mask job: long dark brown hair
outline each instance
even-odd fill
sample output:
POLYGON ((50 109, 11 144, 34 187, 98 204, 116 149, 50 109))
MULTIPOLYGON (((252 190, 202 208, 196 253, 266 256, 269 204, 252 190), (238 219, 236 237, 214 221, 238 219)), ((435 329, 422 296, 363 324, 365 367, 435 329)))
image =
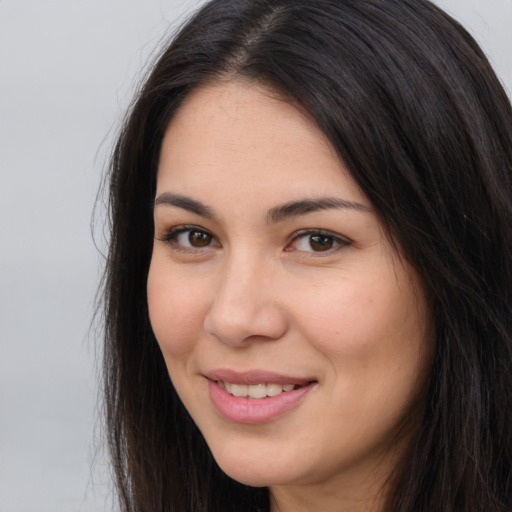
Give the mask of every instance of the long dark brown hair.
POLYGON ((140 90, 121 131, 111 160, 109 197, 111 240, 103 287, 105 324, 104 385, 108 439, 121 508, 125 512, 232 512, 269 510, 268 489, 243 486, 225 475, 215 463, 206 444, 174 391, 148 319, 146 284, 154 234, 152 213, 157 163, 163 133, 183 98, 200 84, 221 79, 239 78, 263 84, 302 107, 325 133, 345 165, 373 205, 389 235, 423 279, 435 333, 435 352, 426 390, 421 423, 393 479, 386 510, 390 512, 493 512, 512 510, 512 112, 509 99, 477 44, 459 24, 426 0, 213 0, 204 5, 166 46, 140 90))

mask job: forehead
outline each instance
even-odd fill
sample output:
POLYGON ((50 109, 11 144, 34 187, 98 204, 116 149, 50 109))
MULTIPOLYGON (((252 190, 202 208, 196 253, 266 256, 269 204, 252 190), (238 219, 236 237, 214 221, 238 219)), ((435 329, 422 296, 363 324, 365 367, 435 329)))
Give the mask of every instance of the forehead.
POLYGON ((169 124, 163 140, 158 171, 157 194, 171 190, 176 193, 191 194, 208 192, 213 195, 219 188, 232 198, 239 195, 246 201, 256 194, 263 194, 280 202, 310 195, 331 195, 336 190, 346 198, 369 204, 345 168, 342 162, 322 132, 307 115, 289 102, 284 101, 263 87, 236 81, 206 85, 193 91, 185 100, 169 124))

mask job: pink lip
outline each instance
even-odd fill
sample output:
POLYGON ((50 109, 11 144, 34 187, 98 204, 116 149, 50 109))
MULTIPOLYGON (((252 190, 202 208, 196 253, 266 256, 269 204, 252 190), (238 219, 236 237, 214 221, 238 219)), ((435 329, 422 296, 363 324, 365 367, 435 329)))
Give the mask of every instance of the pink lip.
POLYGON ((308 379, 285 376, 263 371, 236 372, 229 370, 218 370, 207 374, 210 400, 223 418, 236 423, 247 424, 262 424, 273 420, 295 406, 315 387, 317 382, 312 379, 308 379), (238 384, 255 384, 262 383, 291 384, 300 385, 301 387, 292 391, 284 392, 276 396, 257 399, 233 396, 216 382, 220 380, 238 384))

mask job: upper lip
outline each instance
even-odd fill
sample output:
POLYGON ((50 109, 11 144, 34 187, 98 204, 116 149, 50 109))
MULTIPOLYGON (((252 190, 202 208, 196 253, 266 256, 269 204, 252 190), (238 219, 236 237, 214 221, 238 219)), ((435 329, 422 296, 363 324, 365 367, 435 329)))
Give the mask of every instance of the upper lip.
POLYGON ((271 371, 261 370, 236 371, 231 369, 223 368, 225 369, 217 369, 206 373, 205 377, 213 381, 220 381, 238 384, 254 385, 263 383, 282 384, 282 385, 291 384, 302 386, 317 380, 313 378, 306 378, 280 374, 271 371))

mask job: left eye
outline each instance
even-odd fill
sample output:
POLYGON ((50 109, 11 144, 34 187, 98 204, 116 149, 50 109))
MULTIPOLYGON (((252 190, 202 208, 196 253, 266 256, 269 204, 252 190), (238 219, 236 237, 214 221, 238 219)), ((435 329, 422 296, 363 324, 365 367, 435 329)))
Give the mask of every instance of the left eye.
POLYGON ((349 242, 329 232, 315 232, 299 233, 293 241, 289 250, 295 250, 307 252, 326 252, 341 246, 349 245, 349 242))
POLYGON ((175 239, 176 243, 186 247, 200 248, 208 246, 211 244, 213 238, 211 234, 203 231, 193 230, 189 230, 178 234, 175 239))
POLYGON ((218 245, 213 235, 207 231, 194 227, 179 227, 170 230, 161 240, 171 244, 176 248, 191 249, 202 249, 211 246, 218 245))

